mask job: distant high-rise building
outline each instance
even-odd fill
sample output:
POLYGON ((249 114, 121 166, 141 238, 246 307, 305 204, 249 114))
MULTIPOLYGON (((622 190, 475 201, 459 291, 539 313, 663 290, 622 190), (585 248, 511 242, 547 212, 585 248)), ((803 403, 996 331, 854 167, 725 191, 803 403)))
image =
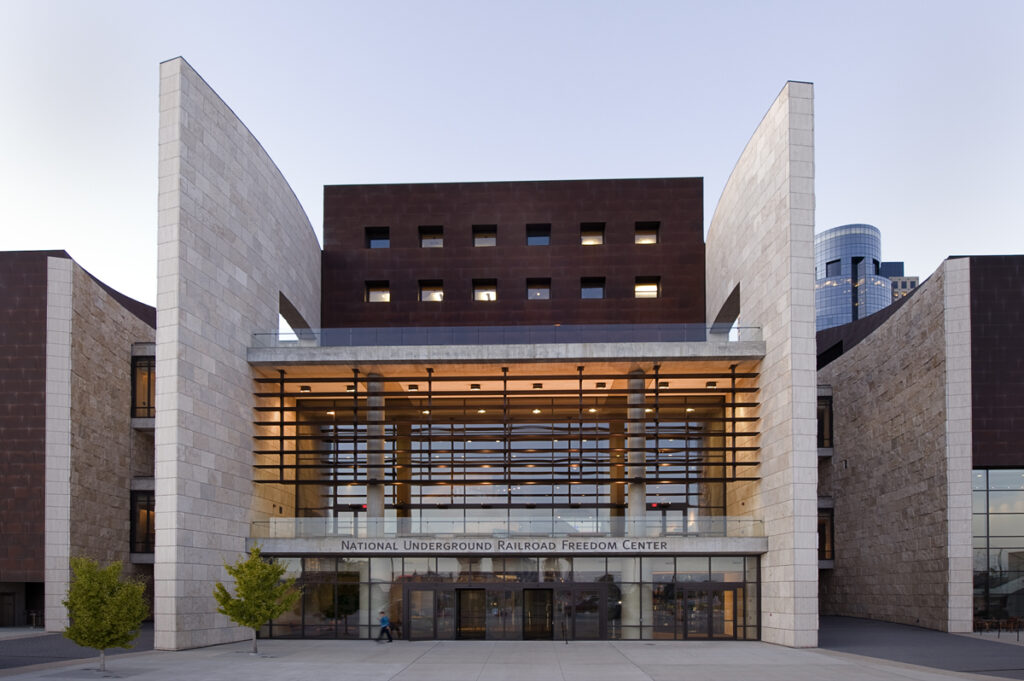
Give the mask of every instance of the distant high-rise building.
POLYGON ((907 295, 917 288, 919 281, 919 277, 915 276, 894 276, 889 278, 892 283, 892 300, 893 302, 907 295))
POLYGON ((892 282, 881 274, 881 238, 878 228, 867 224, 850 224, 833 228, 815 236, 815 280, 816 328, 820 330, 851 322, 869 315, 887 306, 892 300, 892 282))
POLYGON ((905 276, 903 262, 881 262, 880 275, 886 277, 892 282, 892 300, 893 302, 915 290, 919 283, 919 277, 915 276, 905 276))

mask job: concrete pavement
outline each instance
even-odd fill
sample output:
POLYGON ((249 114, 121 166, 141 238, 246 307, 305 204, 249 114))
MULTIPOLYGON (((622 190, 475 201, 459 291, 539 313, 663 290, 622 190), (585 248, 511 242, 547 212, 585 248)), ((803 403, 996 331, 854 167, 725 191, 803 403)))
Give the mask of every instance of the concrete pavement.
MULTIPOLYGON (((1024 678, 1024 647, 892 625, 877 629, 874 622, 823 617, 823 644, 847 649, 791 649, 759 642, 710 641, 706 642, 626 641, 591 642, 485 641, 433 641, 378 644, 371 641, 260 640, 260 656, 249 655, 249 641, 203 649, 174 652, 153 651, 107 656, 107 677, 154 681, 261 679, 305 681, 327 679, 334 681, 732 681, 869 681, 899 679, 918 681, 945 681, 956 679, 1024 678), (926 662, 949 663, 963 668, 943 669, 892 659, 902 655, 901 647, 910 647, 915 655, 931 653, 926 662), (972 673, 967 669, 986 670, 987 677, 972 673)), ((97 670, 96 656, 84 660, 66 661, 0 671, 0 678, 9 679, 79 680, 104 678, 97 670)))

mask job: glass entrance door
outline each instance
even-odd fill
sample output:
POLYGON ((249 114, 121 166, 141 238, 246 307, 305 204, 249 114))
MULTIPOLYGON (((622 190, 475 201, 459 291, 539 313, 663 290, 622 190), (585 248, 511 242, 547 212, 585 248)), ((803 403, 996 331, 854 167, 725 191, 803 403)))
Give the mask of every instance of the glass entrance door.
POLYGON ((728 588, 716 586, 703 588, 688 587, 678 591, 679 597, 678 602, 679 614, 684 626, 684 637, 690 639, 735 639, 737 635, 736 619, 737 605, 742 595, 742 588, 728 588))
POLYGON ((409 610, 407 619, 408 625, 408 635, 411 640, 436 638, 435 627, 435 591, 431 589, 410 589, 407 598, 409 610))
POLYGON ((484 639, 486 634, 485 625, 486 599, 484 589, 457 589, 457 622, 456 639, 484 639))
POLYGON ((551 589, 523 589, 523 640, 540 639, 545 639, 549 640, 553 638, 552 608, 553 604, 553 593, 551 589))

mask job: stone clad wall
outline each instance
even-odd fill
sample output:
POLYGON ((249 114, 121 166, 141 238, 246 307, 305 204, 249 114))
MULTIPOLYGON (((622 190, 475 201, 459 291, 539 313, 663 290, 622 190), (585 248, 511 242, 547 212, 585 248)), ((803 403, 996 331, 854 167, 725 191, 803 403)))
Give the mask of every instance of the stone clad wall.
POLYGON ((217 612, 212 592, 214 583, 228 579, 223 562, 233 562, 245 548, 254 505, 264 504, 268 513, 272 505, 254 497, 253 460, 254 381, 246 356, 254 332, 277 330, 280 298, 283 293, 312 328, 320 325, 320 247, 301 205, 266 151, 233 112, 182 58, 161 63, 158 246, 158 307, 155 452, 156 460, 155 646, 160 649, 178 649, 217 644, 249 636, 217 612))
POLYGON ((945 294, 945 268, 940 268, 890 319, 852 349, 819 371, 817 380, 833 389, 834 457, 821 465, 830 466, 835 518, 835 568, 822 573, 822 613, 869 618, 947 630, 947 474, 945 294))
POLYGON ((151 461, 152 456, 131 426, 131 343, 153 341, 154 329, 116 298, 71 259, 50 257, 48 271, 47 383, 48 387, 46 459, 46 629, 59 632, 68 621, 62 603, 70 576, 68 561, 71 556, 88 556, 104 564, 117 560, 123 563, 125 575, 140 573, 130 562, 130 483, 135 460, 151 461))
POLYGON ((152 451, 136 450, 139 441, 131 427, 131 347, 133 342, 152 342, 155 330, 111 298, 81 267, 75 265, 73 272, 71 358, 71 422, 72 426, 71 497, 71 554, 93 557, 103 564, 119 559, 132 574, 129 564, 131 476, 136 459, 152 461, 152 451))
POLYGON ((762 562, 762 639, 790 646, 817 646, 817 488, 814 280, 813 268, 814 182, 813 85, 789 81, 766 114, 737 162, 719 201, 707 238, 707 318, 714 321, 737 285, 740 289, 739 326, 761 326, 766 348, 759 381, 760 421, 754 428, 760 430, 760 482, 731 492, 729 514, 751 514, 764 520, 770 548, 762 562))

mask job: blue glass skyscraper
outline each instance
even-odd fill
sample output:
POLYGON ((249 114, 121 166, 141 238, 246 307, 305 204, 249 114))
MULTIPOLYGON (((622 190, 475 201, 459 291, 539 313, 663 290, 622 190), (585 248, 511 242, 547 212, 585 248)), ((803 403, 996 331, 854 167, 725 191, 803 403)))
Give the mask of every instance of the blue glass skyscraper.
POLYGON ((816 329, 820 330, 844 324, 867 316, 887 306, 892 301, 892 282, 880 274, 881 260, 880 232, 876 227, 866 224, 849 224, 830 229, 815 236, 815 279, 816 329))

